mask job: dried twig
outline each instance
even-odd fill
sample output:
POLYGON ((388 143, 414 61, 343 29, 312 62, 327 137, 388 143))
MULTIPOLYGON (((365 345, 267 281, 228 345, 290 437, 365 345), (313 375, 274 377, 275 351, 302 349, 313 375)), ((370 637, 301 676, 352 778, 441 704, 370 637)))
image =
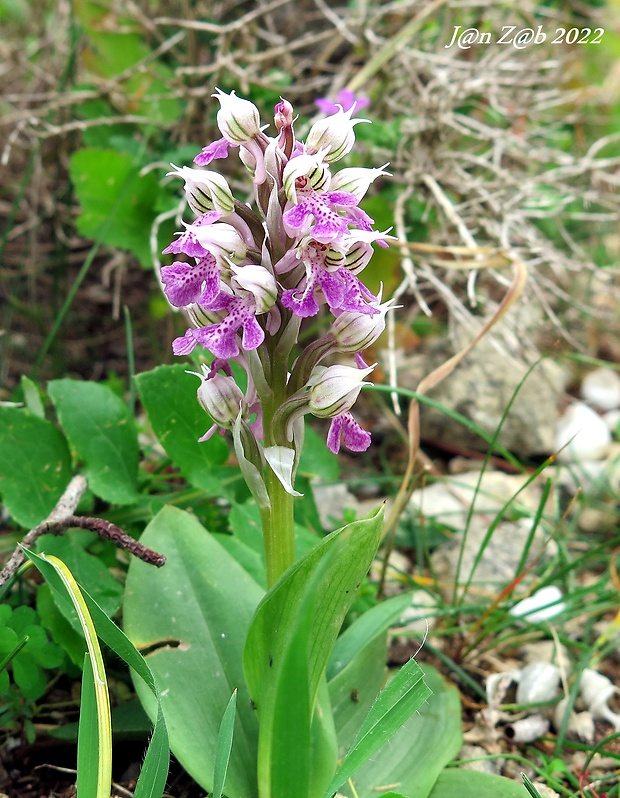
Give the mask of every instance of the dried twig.
POLYGON ((166 557, 155 552, 129 536, 118 527, 107 520, 72 515, 88 485, 82 475, 73 478, 46 521, 29 531, 22 540, 3 569, 0 573, 0 588, 11 580, 26 558, 23 550, 31 548, 39 537, 45 534, 63 534, 67 529, 78 528, 93 531, 105 539, 110 540, 133 555, 144 561, 157 567, 164 566, 166 557))

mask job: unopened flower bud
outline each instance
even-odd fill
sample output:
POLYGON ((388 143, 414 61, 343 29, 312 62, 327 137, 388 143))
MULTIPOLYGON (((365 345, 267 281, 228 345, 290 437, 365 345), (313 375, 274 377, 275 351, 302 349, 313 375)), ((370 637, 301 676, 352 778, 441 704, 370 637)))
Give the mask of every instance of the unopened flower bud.
POLYGON ((308 409, 314 415, 318 417, 329 418, 342 414, 350 410, 357 398, 363 386, 371 383, 362 381, 374 369, 374 365, 364 369, 360 369, 342 365, 329 366, 331 367, 315 366, 307 384, 310 389, 308 409))
POLYGON ((171 175, 177 175, 185 180, 185 192, 189 206, 198 214, 206 213, 214 209, 226 215, 232 213, 234 209, 234 199, 230 188, 225 178, 218 173, 207 170, 196 169, 185 166, 180 168, 171 163, 175 171, 167 173, 171 175))
POLYGON ((219 100, 221 107, 217 114, 217 124, 224 138, 232 144, 243 144, 255 138, 260 132, 260 117, 259 112, 255 105, 249 101, 236 97, 234 90, 228 95, 218 89, 218 93, 213 95, 219 100))
POLYGON ((293 107, 287 100, 281 99, 281 101, 274 106, 274 119, 277 130, 279 131, 286 127, 291 127, 293 123, 293 107))
POLYGON ((209 225, 202 225, 198 224, 188 225, 188 229, 193 233, 201 246, 211 252, 216 257, 224 256, 236 263, 240 263, 245 258, 247 249, 245 242, 234 226, 224 222, 217 222, 209 225))
POLYGON ((305 152, 312 154, 322 150, 324 153, 323 157, 326 162, 332 162, 340 159, 350 152, 355 142, 354 125, 362 122, 366 122, 370 120, 357 119, 351 120, 353 108, 346 112, 340 108, 337 113, 315 122, 310 130, 305 142, 305 152))
POLYGON ((217 373, 209 378, 199 374, 202 381, 197 393, 198 400, 201 406, 217 425, 224 428, 231 429, 244 403, 244 396, 232 377, 217 373))
POLYGON ((378 306, 379 313, 374 315, 351 311, 346 311, 340 314, 331 325, 330 331, 336 339, 338 352, 354 353, 363 350, 374 344, 386 327, 385 316, 392 307, 392 299, 378 306))
POLYGON ((256 314, 265 313, 273 307, 277 298, 277 285, 274 277, 264 266, 252 264, 247 264, 242 266, 232 266, 231 270, 234 274, 233 280, 243 289, 249 292, 253 295, 256 302, 256 314))

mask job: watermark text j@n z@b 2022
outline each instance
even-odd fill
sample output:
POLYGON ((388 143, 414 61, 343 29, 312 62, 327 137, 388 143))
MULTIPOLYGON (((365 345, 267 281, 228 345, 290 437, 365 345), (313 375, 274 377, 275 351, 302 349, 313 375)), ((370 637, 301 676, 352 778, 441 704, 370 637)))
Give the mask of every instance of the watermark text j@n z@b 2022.
POLYGON ((446 50, 454 46, 460 49, 466 50, 475 46, 496 44, 512 46, 516 49, 524 49, 529 46, 539 45, 545 42, 556 44, 600 44, 604 33, 604 28, 574 27, 569 28, 558 27, 550 31, 544 31, 541 24, 537 28, 527 27, 521 28, 515 25, 504 25, 499 33, 494 33, 473 27, 466 28, 456 25, 453 30, 450 42, 444 46, 446 50))

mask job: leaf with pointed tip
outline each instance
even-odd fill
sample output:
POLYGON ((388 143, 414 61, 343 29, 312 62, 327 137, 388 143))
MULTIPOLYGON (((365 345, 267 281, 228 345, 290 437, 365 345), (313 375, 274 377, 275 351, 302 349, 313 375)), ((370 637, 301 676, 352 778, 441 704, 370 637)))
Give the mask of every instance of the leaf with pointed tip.
MULTIPOLYGON (((181 764, 205 790, 212 791, 219 726, 233 691, 238 688, 238 696, 234 738, 226 782, 226 798, 245 798, 256 793, 256 769, 257 721, 243 677, 242 656, 247 632, 256 607, 264 592, 193 516, 168 505, 149 524, 141 537, 141 543, 167 554, 165 568, 156 569, 139 560, 133 560, 128 573, 124 605, 124 625, 129 637, 139 649, 149 649, 148 662, 162 693, 162 707, 170 733, 170 747, 181 764)), ((136 690, 151 719, 155 714, 154 703, 142 685, 136 681, 136 690)))
POLYGON ((431 696, 431 691, 425 683, 422 670, 413 657, 393 677, 379 695, 364 720, 354 742, 337 771, 327 792, 329 796, 348 779, 384 745, 422 705, 431 696))
POLYGON ((229 764, 233 740, 236 707, 237 689, 235 689, 226 708, 220 727, 217 740, 214 770, 212 798, 222 798, 222 794, 229 764))
POLYGON ((375 554, 379 542, 382 520, 382 508, 370 517, 348 525, 324 539, 289 569, 263 599, 257 610, 249 632, 244 654, 244 669, 250 693, 258 708, 260 723, 258 773, 260 792, 273 798, 309 798, 323 791, 331 779, 336 759, 335 742, 331 740, 323 682, 326 665, 344 617, 375 554), (321 720, 322 731, 313 736, 321 720))
POLYGON ((394 789, 408 798, 427 798, 445 765, 457 755, 462 743, 461 718, 461 707, 458 691, 443 678, 433 667, 423 664, 424 680, 433 693, 416 713, 405 722, 384 747, 380 748, 373 760, 363 765, 352 777, 355 794, 346 783, 338 791, 349 798, 376 798, 381 785, 395 785, 394 789))

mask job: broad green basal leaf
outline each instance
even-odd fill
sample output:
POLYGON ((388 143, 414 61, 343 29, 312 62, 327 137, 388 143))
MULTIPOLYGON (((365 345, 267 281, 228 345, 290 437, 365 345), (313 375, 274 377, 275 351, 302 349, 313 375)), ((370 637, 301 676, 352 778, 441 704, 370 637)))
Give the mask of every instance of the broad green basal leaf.
MULTIPOLYGON (((373 759, 352 776, 357 798, 374 798, 381 794, 379 787, 386 785, 408 798, 427 798, 441 771, 457 754, 462 744, 460 699, 456 688, 448 684, 438 672, 429 666, 422 665, 426 683, 433 693, 429 698, 376 755, 373 759)), ((339 789, 340 793, 350 798, 354 796, 349 785, 345 784, 339 789)))
POLYGON ((346 754, 357 734, 364 719, 386 680, 387 630, 411 603, 410 595, 404 594, 387 600, 361 615, 337 640, 331 655, 327 669, 328 682, 338 739, 340 759, 346 754))
POLYGON ((84 460, 89 486, 94 493, 107 501, 122 504, 132 504, 137 498, 137 478, 139 453, 136 429, 127 405, 108 387, 92 382, 83 382, 70 379, 54 380, 48 385, 48 391, 56 409, 60 422, 80 460, 84 460))
POLYGON ((429 798, 476 798, 528 798, 529 793, 522 783, 507 778, 465 769, 450 768, 442 772, 430 794, 429 798))
MULTIPOLYGON (((220 724, 233 691, 238 689, 237 712, 232 751, 224 792, 227 798, 245 798, 256 795, 256 762, 257 724, 242 672, 243 647, 252 616, 263 592, 240 565, 221 547, 192 515, 167 506, 153 520, 142 535, 141 542, 167 555, 166 566, 157 570, 140 561, 132 560, 127 580, 124 613, 125 631, 136 646, 144 652, 162 694, 162 705, 170 737, 170 747, 183 766, 204 789, 212 791, 215 758, 220 724)), ((149 693, 137 682, 136 690, 152 718, 155 709, 149 693)))
POLYGON ((16 522, 27 528, 33 527, 45 519, 55 506, 71 478, 71 458, 65 437, 51 423, 27 411, 12 407, 0 407, 0 493, 6 510, 16 522))

